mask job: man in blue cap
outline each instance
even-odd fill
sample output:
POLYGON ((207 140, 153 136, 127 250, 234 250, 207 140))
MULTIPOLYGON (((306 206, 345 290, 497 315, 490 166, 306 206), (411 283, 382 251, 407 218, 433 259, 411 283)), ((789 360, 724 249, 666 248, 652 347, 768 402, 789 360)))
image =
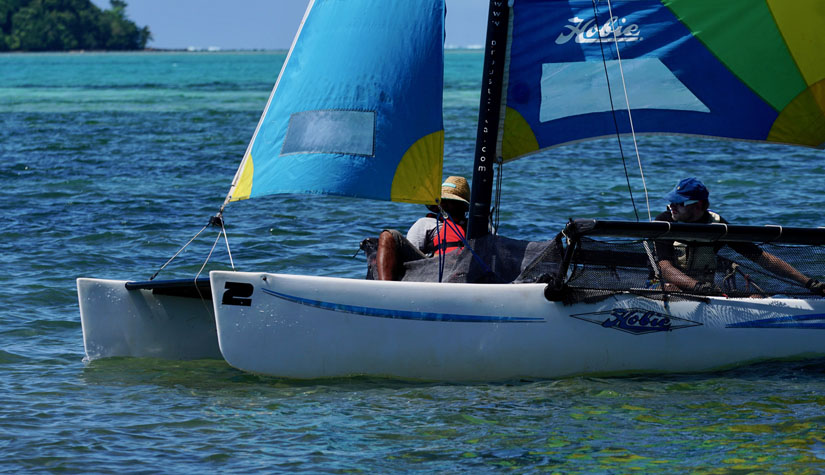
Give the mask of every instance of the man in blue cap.
MULTIPOLYGON (((665 289, 672 291, 682 290, 702 294, 722 294, 721 289, 715 285, 716 254, 724 244, 711 242, 705 243, 693 242, 687 243, 675 241, 656 241, 656 251, 662 277, 665 282, 665 289)), ((654 220, 659 221, 705 224, 720 223, 728 224, 719 214, 709 210, 709 192, 703 183, 694 177, 682 179, 673 190, 664 197, 669 203, 667 211, 658 215, 654 220)), ((735 251, 773 273, 794 280, 817 295, 825 295, 825 283, 809 278, 781 259, 749 242, 735 243, 726 243, 735 251)))

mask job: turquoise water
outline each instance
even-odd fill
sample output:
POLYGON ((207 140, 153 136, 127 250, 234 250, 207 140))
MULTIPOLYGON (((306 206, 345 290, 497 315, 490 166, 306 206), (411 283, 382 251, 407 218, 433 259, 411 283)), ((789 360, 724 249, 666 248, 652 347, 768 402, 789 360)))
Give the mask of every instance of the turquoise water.
MULTIPOLYGON (((0 195, 5 203, 0 337, 0 472, 47 470, 63 472, 341 472, 348 471, 499 472, 821 473, 825 470, 825 361, 770 363, 715 374, 624 378, 573 378, 555 381, 513 381, 506 384, 427 384, 365 378, 300 382, 247 375, 219 361, 174 362, 146 359, 113 359, 85 363, 74 279, 80 277, 146 279, 218 211, 285 56, 281 53, 170 54, 76 54, 0 55, 0 195)), ((825 178, 823 151, 681 137, 643 137, 638 141, 654 214, 664 207, 660 198, 682 176, 697 175, 710 187, 712 207, 735 223, 822 226, 820 199, 825 178)), ((231 204, 225 213, 233 255, 239 269, 356 277, 366 273, 363 255, 354 256, 360 240, 387 226, 406 228, 423 212, 422 206, 320 197, 280 196, 231 204)), ((616 141, 601 140, 558 149, 505 165, 500 231, 507 236, 542 239, 555 234, 569 217, 634 218, 616 141)), ((447 141, 445 174, 470 174, 481 63, 481 53, 456 51, 447 55, 445 114, 447 141)), ((190 277, 201 267, 215 236, 196 241, 161 277, 190 277)), ((635 156, 628 157, 634 196, 642 218, 647 214, 635 156)), ((209 268, 228 268, 225 249, 218 248, 209 268)))

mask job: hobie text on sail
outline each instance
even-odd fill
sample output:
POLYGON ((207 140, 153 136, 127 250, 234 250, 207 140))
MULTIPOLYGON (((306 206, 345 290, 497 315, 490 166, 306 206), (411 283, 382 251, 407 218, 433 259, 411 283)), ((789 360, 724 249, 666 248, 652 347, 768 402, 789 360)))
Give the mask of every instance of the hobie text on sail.
POLYGON ((564 26, 568 31, 560 33, 554 42, 559 45, 568 43, 571 39, 575 38, 575 43, 583 43, 610 42, 634 42, 642 40, 640 25, 634 23, 628 24, 626 18, 613 17, 601 26, 595 25, 595 19, 585 20, 577 16, 568 20, 573 24, 564 26), (615 25, 615 39, 614 36, 613 25, 615 25))

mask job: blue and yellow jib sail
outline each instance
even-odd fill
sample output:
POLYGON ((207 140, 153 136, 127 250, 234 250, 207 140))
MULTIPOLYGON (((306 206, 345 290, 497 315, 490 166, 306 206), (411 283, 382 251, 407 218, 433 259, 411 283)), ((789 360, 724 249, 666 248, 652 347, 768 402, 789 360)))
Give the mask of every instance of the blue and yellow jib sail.
POLYGON ((626 103, 631 107, 633 127, 636 133, 673 133, 792 144, 825 148, 825 0, 585 0, 515 0, 511 9, 505 111, 499 153, 506 160, 562 144, 598 137, 631 132, 626 103))
POLYGON ((277 193, 326 194, 417 203, 435 203, 440 196, 444 138, 442 112, 444 13, 443 2, 427 0, 312 0, 309 5, 271 96, 231 187, 227 202, 277 193))

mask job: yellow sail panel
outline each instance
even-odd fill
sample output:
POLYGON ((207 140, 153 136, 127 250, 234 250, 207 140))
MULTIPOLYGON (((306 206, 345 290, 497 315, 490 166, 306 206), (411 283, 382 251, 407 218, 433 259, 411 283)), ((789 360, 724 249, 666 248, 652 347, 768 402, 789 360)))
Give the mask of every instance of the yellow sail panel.
POLYGON ((538 142, 533 131, 528 123, 519 112, 512 108, 508 107, 506 108, 501 145, 501 157, 505 161, 524 156, 539 150, 538 142))
POLYGON ((252 188, 254 172, 254 165, 251 153, 244 162, 243 165, 243 169, 240 174, 240 178, 231 193, 230 201, 237 201, 247 199, 249 199, 252 188))
POLYGON ((442 170, 442 161, 444 142, 444 131, 440 130, 425 136, 418 140, 405 152, 393 178, 391 193, 391 200, 405 202, 427 204, 436 204, 440 194, 440 185, 442 170))
POLYGON ((768 5, 774 17, 776 23, 803 77, 809 86, 825 79, 825 63, 822 59, 822 54, 825 49, 825 32, 823 28, 825 24, 825 2, 821 0, 768 0, 768 5))
POLYGON ((771 128, 767 140, 775 142, 807 145, 814 147, 825 147, 825 79, 804 91, 783 109, 771 128))
POLYGON ((814 99, 822 112, 822 116, 825 117, 825 78, 809 88, 814 99))

